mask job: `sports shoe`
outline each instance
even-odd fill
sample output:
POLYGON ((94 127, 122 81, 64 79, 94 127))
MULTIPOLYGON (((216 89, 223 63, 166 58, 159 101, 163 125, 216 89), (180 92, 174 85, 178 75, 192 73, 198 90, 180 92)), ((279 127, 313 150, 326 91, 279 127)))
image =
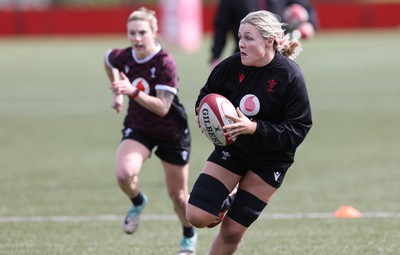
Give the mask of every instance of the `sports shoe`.
POLYGON ((237 191, 237 187, 235 187, 235 188, 224 201, 224 202, 218 215, 216 220, 214 220, 211 224, 206 227, 210 228, 213 228, 223 221, 223 220, 226 215, 236 195, 237 191))
POLYGON ((196 232, 195 232, 194 236, 189 238, 184 236, 182 236, 179 252, 178 250, 177 255, 195 255, 196 253, 197 240, 198 236, 196 232))
POLYGON ((148 203, 148 199, 146 195, 142 194, 143 198, 143 202, 141 205, 137 206, 132 205, 125 218, 124 223, 123 229, 126 234, 132 234, 137 230, 139 223, 140 218, 140 214, 147 204, 148 203))

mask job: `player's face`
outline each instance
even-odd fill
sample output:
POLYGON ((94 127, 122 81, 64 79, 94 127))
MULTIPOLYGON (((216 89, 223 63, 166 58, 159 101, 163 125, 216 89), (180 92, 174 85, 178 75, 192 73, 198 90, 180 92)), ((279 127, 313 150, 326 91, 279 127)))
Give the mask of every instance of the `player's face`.
POLYGON ((146 57, 153 53, 155 46, 155 39, 156 35, 151 29, 149 21, 139 20, 132 20, 127 25, 128 34, 128 38, 134 50, 137 57, 141 59, 146 57))
POLYGON ((254 66, 258 67, 266 65, 270 61, 269 57, 268 52, 271 47, 267 40, 262 37, 259 30, 254 26, 250 24, 246 23, 245 24, 241 24, 238 33, 239 39, 239 43, 238 43, 240 51, 242 64, 248 66, 254 66))

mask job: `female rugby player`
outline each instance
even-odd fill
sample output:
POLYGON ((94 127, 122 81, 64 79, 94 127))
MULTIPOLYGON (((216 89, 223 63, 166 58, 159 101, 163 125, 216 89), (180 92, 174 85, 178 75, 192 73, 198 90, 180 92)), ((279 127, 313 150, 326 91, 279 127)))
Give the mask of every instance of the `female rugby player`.
POLYGON ((128 197, 132 204, 124 221, 124 230, 127 234, 131 234, 137 229, 141 212, 148 202, 147 196, 139 190, 139 174, 145 161, 150 158, 153 148, 155 154, 161 161, 164 171, 168 194, 172 202, 183 229, 183 233, 178 254, 195 254, 197 237, 194 227, 187 220, 185 216, 185 210, 188 198, 188 191, 189 157, 191 146, 191 139, 185 110, 178 98, 178 79, 175 61, 172 56, 161 47, 156 41, 158 26, 154 12, 142 7, 129 15, 127 25, 127 35, 131 46, 123 49, 110 49, 105 55, 105 70, 112 84, 110 88, 114 95, 113 107, 119 112, 122 108, 124 95, 129 97, 129 102, 122 132, 122 140, 117 151, 115 168, 117 180, 120 188, 128 197), (114 68, 119 70, 123 80, 114 79, 112 71, 114 68))
POLYGON ((296 149, 304 140, 312 125, 311 109, 304 77, 298 65, 292 60, 300 51, 300 42, 285 34, 284 27, 277 16, 267 11, 257 11, 249 14, 242 20, 238 31, 240 52, 229 57, 215 67, 201 90, 196 103, 196 109, 204 96, 210 93, 218 93, 229 99, 237 109, 238 117, 227 116, 235 122, 224 127, 226 135, 237 139, 232 145, 224 147, 215 146, 196 181, 193 187, 186 210, 188 220, 195 226, 200 228, 217 225, 218 221, 222 221, 220 229, 209 250, 209 255, 233 254, 238 248, 248 228, 258 217, 281 185, 288 169, 293 163, 296 149), (234 199, 229 206, 225 217, 219 213, 228 199, 234 199))

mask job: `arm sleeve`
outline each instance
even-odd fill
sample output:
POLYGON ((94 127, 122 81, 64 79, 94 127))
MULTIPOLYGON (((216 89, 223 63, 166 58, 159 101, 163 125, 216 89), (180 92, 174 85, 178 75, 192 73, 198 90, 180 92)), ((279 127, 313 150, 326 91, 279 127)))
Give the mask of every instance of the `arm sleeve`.
POLYGON ((115 67, 111 64, 110 59, 110 55, 113 50, 114 49, 110 49, 106 51, 104 55, 104 59, 106 64, 107 64, 108 67, 113 68, 115 67))

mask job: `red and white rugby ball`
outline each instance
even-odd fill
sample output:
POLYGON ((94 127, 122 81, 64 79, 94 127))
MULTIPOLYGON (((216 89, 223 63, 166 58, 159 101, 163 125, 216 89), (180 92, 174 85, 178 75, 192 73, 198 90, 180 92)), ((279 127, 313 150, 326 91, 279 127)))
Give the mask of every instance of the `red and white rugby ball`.
POLYGON ((226 146, 232 144, 236 139, 236 138, 232 140, 224 135, 223 126, 235 123, 230 119, 225 116, 227 114, 237 116, 236 110, 232 103, 228 99, 221 95, 214 93, 212 93, 205 96, 201 101, 198 108, 198 116, 200 127, 202 131, 206 136, 210 140, 216 145, 221 146, 226 146))

